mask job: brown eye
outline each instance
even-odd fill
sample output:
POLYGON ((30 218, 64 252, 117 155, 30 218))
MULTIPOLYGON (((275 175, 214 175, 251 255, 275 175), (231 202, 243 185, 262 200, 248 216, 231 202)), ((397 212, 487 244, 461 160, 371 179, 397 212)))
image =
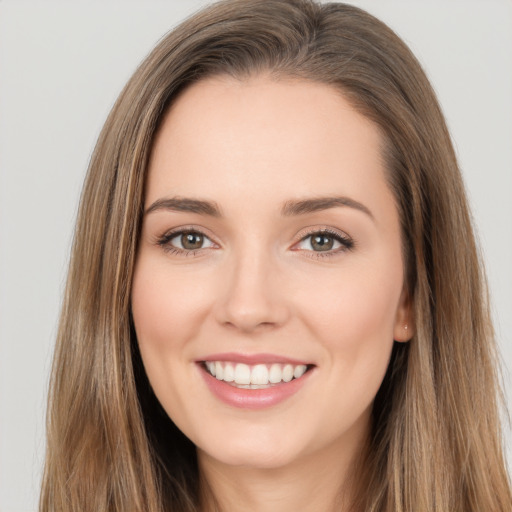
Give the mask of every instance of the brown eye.
POLYGON ((306 236, 297 244, 296 248, 301 250, 308 251, 312 253, 319 253, 334 254, 350 249, 355 245, 352 239, 345 235, 329 232, 331 231, 317 231, 306 236))
POLYGON ((311 237, 311 247, 316 251, 327 251, 332 249, 334 245, 334 237, 328 235, 322 234, 318 234, 311 237))
POLYGON ((185 233, 181 234, 180 239, 181 245, 183 249, 188 250, 196 250, 202 248, 204 241, 204 237, 202 234, 195 232, 185 233))
POLYGON ((173 250, 184 253, 191 252, 207 248, 212 248, 215 244, 204 234, 198 231, 190 231, 181 231, 168 234, 159 239, 158 244, 167 250, 173 250))

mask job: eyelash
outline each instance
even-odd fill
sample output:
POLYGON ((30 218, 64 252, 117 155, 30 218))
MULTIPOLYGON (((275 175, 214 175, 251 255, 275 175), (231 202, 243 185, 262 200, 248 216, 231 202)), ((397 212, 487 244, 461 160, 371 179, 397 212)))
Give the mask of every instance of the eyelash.
POLYGON ((325 235, 333 239, 341 244, 340 248, 323 252, 322 251, 318 251, 299 249, 295 249, 302 251, 309 257, 317 259, 320 259, 338 256, 340 254, 354 249, 355 243, 353 239, 347 235, 331 229, 325 228, 314 229, 301 235, 300 239, 293 245, 296 245, 315 235, 325 235))
POLYGON ((170 254, 188 257, 198 255, 196 254, 206 248, 203 248, 192 250, 181 249, 170 244, 171 240, 181 235, 186 234, 191 234, 200 235, 209 240, 210 240, 210 237, 200 230, 196 228, 190 227, 191 228, 185 227, 165 233, 157 239, 157 245, 161 246, 164 251, 170 254))
MULTIPOLYGON (((336 256, 343 252, 353 250, 355 243, 353 239, 334 230, 325 228, 312 230, 302 235, 298 241, 293 244, 296 245, 315 235, 326 235, 332 238, 341 244, 341 247, 335 250, 324 251, 319 251, 300 249, 294 249, 306 253, 308 257, 320 259, 336 256)), ((188 257, 194 257, 200 252, 208 248, 203 248, 192 250, 181 249, 170 244, 171 240, 183 234, 193 234, 200 235, 211 241, 210 237, 200 230, 196 228, 181 228, 177 230, 168 232, 157 238, 157 244, 166 252, 170 254, 188 257)))

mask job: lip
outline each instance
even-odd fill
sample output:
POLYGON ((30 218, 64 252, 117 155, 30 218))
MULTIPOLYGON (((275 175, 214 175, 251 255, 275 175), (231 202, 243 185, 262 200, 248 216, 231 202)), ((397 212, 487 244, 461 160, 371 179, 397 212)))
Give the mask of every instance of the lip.
POLYGON ((231 352, 227 353, 223 353, 211 354, 195 361, 198 363, 208 361, 218 361, 238 363, 243 363, 249 365, 278 363, 279 364, 306 365, 312 365, 311 361, 303 361, 296 359, 268 353, 252 354, 243 354, 231 352))
MULTIPOLYGON (((219 361, 245 362, 247 364, 255 364, 253 363, 247 363, 248 359, 244 356, 241 360, 237 355, 236 359, 230 358, 226 359, 226 354, 222 354, 223 358, 217 358, 218 356, 208 358, 197 363, 197 367, 210 391, 217 399, 230 406, 241 409, 258 410, 272 407, 282 402, 296 394, 309 380, 313 369, 308 370, 304 375, 297 379, 294 379, 289 382, 282 382, 263 389, 250 389, 238 388, 224 381, 219 380, 214 377, 204 368, 203 361, 215 360, 219 361)), ((278 361, 274 358, 272 362, 282 362, 292 364, 306 364, 304 363, 291 363, 292 360, 286 359, 282 359, 278 361)), ((262 358, 258 357, 257 361, 263 364, 262 358)))

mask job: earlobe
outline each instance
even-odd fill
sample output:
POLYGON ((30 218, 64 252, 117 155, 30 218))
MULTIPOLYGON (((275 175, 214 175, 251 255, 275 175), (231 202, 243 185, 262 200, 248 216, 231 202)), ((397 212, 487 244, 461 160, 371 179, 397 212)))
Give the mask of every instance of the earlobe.
POLYGON ((394 330, 394 340, 398 342, 406 342, 410 341, 414 334, 415 329, 414 324, 412 302, 408 293, 404 290, 402 294, 396 316, 394 330))
POLYGON ((398 342, 406 342, 410 341, 414 334, 410 324, 405 322, 404 324, 395 326, 394 340, 398 342))

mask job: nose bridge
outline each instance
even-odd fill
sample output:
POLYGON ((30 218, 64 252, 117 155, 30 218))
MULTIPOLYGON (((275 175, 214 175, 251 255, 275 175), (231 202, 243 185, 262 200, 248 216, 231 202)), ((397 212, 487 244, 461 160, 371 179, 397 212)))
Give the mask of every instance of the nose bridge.
POLYGON ((250 331, 262 326, 279 325, 283 323, 287 316, 287 310, 286 301, 278 282, 279 271, 275 255, 266 246, 254 242, 249 245, 245 245, 238 250, 234 250, 227 264, 225 296, 221 302, 221 321, 236 327, 244 331, 250 331))

